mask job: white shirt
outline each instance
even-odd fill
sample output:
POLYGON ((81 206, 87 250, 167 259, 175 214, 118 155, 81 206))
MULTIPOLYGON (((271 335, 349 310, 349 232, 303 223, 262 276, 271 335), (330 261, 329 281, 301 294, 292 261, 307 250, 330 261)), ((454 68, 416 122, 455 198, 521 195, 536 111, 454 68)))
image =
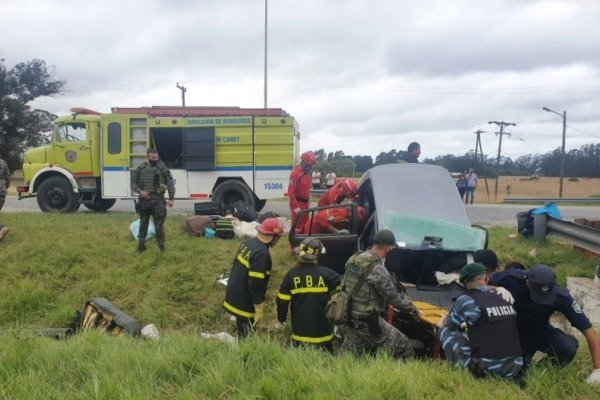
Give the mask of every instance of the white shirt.
POLYGON ((328 186, 332 186, 335 184, 336 174, 333 172, 331 172, 326 175, 326 183, 328 186))

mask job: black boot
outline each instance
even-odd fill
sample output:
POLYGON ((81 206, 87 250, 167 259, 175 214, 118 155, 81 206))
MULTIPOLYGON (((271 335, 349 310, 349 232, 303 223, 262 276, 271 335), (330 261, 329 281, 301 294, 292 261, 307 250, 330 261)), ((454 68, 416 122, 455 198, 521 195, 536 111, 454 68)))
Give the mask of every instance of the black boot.
POLYGON ((141 239, 138 241, 137 250, 136 248, 137 253, 141 253, 145 251, 146 250, 145 241, 141 239))

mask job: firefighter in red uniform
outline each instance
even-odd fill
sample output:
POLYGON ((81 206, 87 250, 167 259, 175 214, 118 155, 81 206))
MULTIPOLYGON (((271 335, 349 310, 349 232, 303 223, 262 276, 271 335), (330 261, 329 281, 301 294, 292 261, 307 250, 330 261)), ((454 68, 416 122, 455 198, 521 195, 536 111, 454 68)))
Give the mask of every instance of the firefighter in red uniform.
POLYGON ((255 326, 263 320, 265 295, 269 281, 272 262, 269 248, 274 246, 284 233, 284 224, 278 218, 268 218, 256 227, 257 236, 243 242, 238 249, 234 260, 232 269, 229 277, 225 296, 224 307, 227 312, 236 317, 238 337, 243 338, 249 334, 255 326))
MULTIPOLYGON (((290 180, 288 189, 288 193, 290 205, 292 224, 295 220, 297 215, 301 210, 309 208, 311 183, 311 171, 314 166, 316 166, 316 155, 311 151, 301 154, 301 163, 294 168, 290 176, 290 180)), ((300 233, 305 224, 306 216, 303 216, 296 226, 297 231, 300 233)))
POLYGON ((357 195, 358 190, 356 183, 353 179, 343 179, 339 181, 324 194, 320 199, 318 203, 318 207, 334 204, 340 204, 347 197, 351 202, 357 195))
POLYGON ((292 337, 294 345, 315 345, 332 352, 333 326, 325 317, 325 309, 332 292, 339 290, 341 279, 338 273, 327 267, 318 265, 318 256, 324 252, 324 247, 318 239, 312 238, 307 238, 295 249, 299 264, 288 272, 283 278, 276 301, 278 321, 274 329, 281 329, 287 320, 288 309, 291 305, 291 315, 292 337))
POLYGON ((338 207, 334 208, 330 208, 322 210, 315 214, 312 220, 312 225, 310 220, 308 218, 305 224, 303 232, 305 234, 324 234, 328 233, 339 234, 348 234, 349 211, 348 207, 338 207))

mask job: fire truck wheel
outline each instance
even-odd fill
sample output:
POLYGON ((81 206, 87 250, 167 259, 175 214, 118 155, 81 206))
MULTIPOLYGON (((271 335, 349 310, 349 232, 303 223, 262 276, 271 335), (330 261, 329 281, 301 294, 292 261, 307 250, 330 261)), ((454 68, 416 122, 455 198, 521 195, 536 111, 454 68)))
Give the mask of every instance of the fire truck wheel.
POLYGON ((70 183, 66 178, 59 176, 52 176, 42 182, 37 191, 37 200, 39 208, 44 212, 56 212, 65 213, 74 212, 80 207, 78 195, 74 192, 70 183))
POLYGON ((238 200, 241 200, 251 208, 255 208, 254 195, 250 189, 243 182, 236 180, 227 180, 218 185, 213 192, 213 201, 219 204, 222 210, 226 210, 229 209, 229 205, 238 200))
POLYGON ((109 210, 116 202, 116 199, 105 199, 101 198, 95 200, 97 201, 91 204, 84 204, 85 207, 94 212, 105 212, 109 210))

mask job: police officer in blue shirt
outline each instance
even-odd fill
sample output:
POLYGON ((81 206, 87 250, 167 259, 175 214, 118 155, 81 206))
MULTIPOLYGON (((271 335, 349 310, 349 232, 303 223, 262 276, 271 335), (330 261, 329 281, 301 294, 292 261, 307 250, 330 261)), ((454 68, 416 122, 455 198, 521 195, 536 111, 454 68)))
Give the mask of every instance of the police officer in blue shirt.
POLYGON ((480 263, 471 263, 461 269, 460 278, 466 289, 465 295, 458 297, 450 312, 437 324, 440 329, 440 342, 446 358, 452 365, 466 367, 478 377, 492 375, 503 378, 517 378, 524 363, 516 323, 516 312, 513 306, 492 288, 486 285, 486 267, 480 263))
POLYGON ((559 311, 568 319, 572 326, 580 330, 586 339, 592 359, 594 369, 586 381, 591 384, 600 383, 600 344, 598 337, 589 320, 580 307, 570 294, 568 290, 556 284, 556 275, 552 269, 544 265, 537 265, 526 271, 514 269, 493 273, 489 279, 489 285, 500 286, 510 291, 515 300, 514 305, 517 312, 517 324, 521 343, 524 353, 530 357, 537 351, 543 352, 552 357, 553 361, 559 365, 563 365, 572 361, 578 348, 578 342, 574 337, 551 325, 549 320, 554 311, 559 311))

